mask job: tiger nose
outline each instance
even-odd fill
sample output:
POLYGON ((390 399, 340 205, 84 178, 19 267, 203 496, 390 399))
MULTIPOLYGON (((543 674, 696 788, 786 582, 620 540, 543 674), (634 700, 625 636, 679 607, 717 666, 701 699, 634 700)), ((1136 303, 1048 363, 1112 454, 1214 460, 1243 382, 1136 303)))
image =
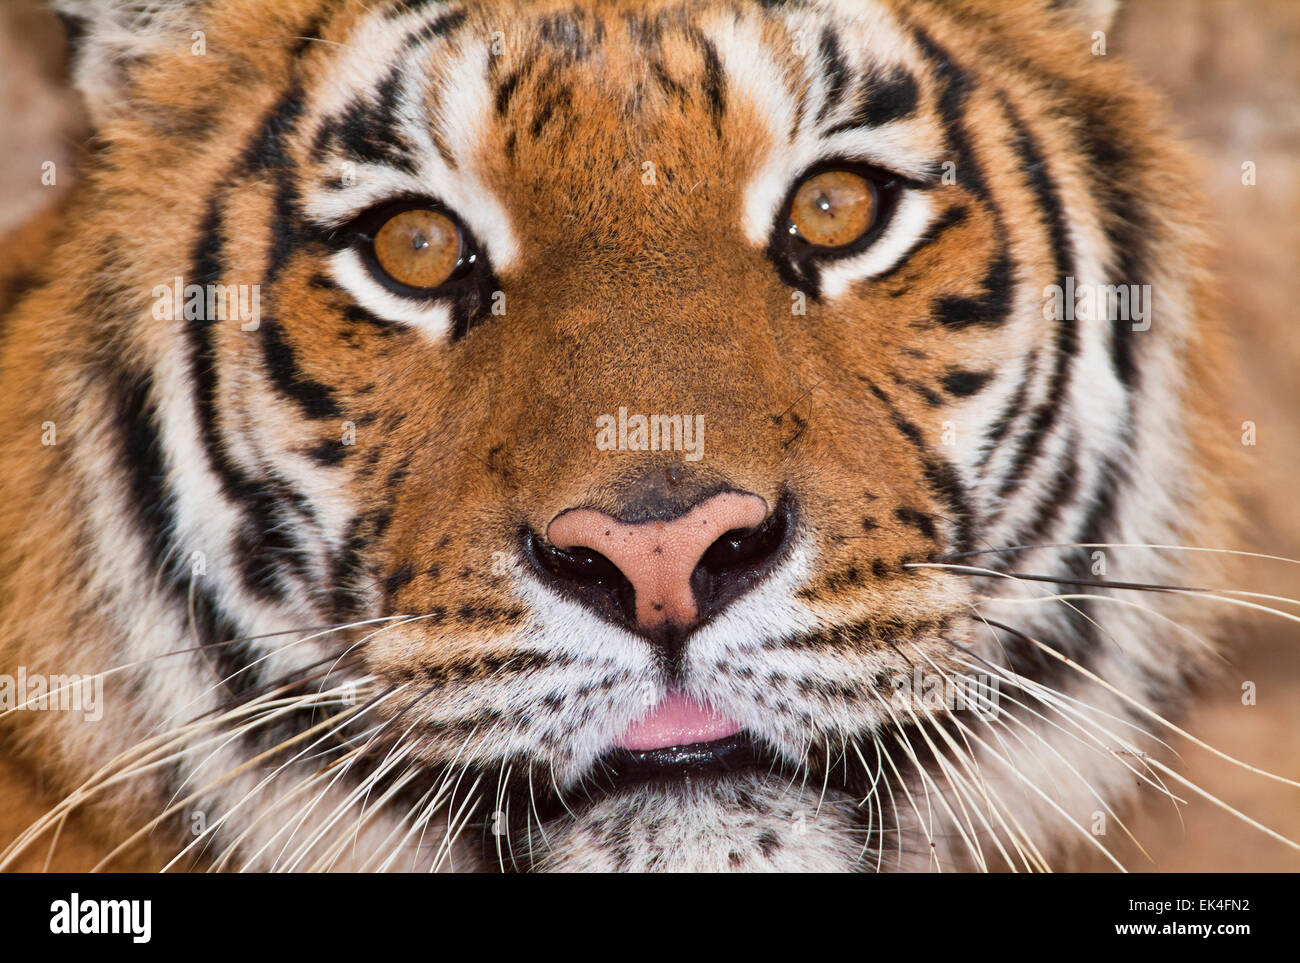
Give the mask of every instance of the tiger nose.
POLYGON ((561 513, 549 524, 546 534, 549 567, 571 594, 589 603, 602 594, 641 629, 652 629, 668 623, 688 628, 701 618, 700 603, 724 602, 740 594, 783 546, 787 532, 784 512, 769 514, 767 502, 757 495, 726 491, 704 499, 676 518, 627 523, 594 509, 574 509, 561 513))

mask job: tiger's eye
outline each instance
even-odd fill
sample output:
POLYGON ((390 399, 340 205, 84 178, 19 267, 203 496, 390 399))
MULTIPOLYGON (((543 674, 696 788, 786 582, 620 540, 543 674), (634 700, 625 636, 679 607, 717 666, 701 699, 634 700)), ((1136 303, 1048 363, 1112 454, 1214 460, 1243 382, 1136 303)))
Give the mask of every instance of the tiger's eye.
POLYGON ((875 221, 877 206, 876 192, 871 180, 850 171, 831 170, 812 176, 799 187, 792 202, 789 218, 798 235, 811 244, 826 247, 840 247, 856 241, 869 231, 875 221))
POLYGON ((462 243, 459 229, 449 218, 432 210, 414 209, 398 213, 383 224, 373 240, 373 251, 378 264, 388 275, 401 284, 416 288, 433 288, 445 283, 452 275, 461 261, 462 243))

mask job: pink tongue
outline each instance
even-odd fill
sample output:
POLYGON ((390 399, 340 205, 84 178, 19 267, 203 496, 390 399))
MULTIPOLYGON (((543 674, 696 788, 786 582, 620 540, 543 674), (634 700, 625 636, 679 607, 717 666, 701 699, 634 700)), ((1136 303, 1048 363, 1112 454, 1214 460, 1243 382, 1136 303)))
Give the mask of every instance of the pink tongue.
POLYGON ((741 727, 710 709, 680 695, 670 694, 645 718, 631 725, 615 744, 621 748, 640 751, 708 742, 724 738, 738 732, 741 727))

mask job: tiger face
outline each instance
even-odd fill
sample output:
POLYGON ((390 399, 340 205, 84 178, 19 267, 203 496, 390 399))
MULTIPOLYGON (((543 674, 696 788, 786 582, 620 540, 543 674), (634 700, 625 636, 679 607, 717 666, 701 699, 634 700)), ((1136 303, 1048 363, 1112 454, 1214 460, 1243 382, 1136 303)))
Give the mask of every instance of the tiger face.
MULTIPOLYGON (((1190 508, 1211 499, 1196 431, 1208 341, 1194 217, 1181 161, 1122 68, 1094 55, 1073 11, 1044 3, 804 2, 389 3, 220 1, 149 8, 107 2, 85 22, 78 71, 94 112, 100 152, 60 226, 62 269, 27 303, 31 319, 61 310, 59 349, 87 359, 83 373, 51 391, 70 424, 67 478, 100 465, 111 486, 79 520, 83 543, 122 562, 95 568, 66 604, 81 613, 95 597, 122 617, 96 644, 106 664, 128 663, 139 733, 203 719, 152 791, 208 811, 201 851, 218 865, 375 868, 672 869, 1037 868, 1135 779, 1137 703, 1176 704, 1201 658, 1166 624, 1178 601, 1158 597, 1147 609, 1059 599, 1096 578, 1090 544, 1178 542, 1190 508), (1132 293, 1128 313, 1085 310, 1073 293, 1091 288, 1132 293)), ((1187 563, 1149 554, 1144 577, 1187 563)))

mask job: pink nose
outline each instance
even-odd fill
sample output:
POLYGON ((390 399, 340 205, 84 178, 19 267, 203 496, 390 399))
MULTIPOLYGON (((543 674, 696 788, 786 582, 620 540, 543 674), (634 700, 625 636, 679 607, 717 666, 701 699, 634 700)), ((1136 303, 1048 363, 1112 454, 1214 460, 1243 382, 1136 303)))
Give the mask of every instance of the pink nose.
POLYGON ((767 517, 767 503, 757 495, 723 492, 698 503, 689 512, 670 521, 653 521, 630 524, 589 508, 566 511, 551 522, 546 537, 558 550, 585 548, 603 555, 622 572, 634 590, 636 621, 642 628, 652 628, 667 622, 685 626, 695 622, 698 612, 691 584, 692 575, 707 550, 727 531, 755 528, 767 517))

